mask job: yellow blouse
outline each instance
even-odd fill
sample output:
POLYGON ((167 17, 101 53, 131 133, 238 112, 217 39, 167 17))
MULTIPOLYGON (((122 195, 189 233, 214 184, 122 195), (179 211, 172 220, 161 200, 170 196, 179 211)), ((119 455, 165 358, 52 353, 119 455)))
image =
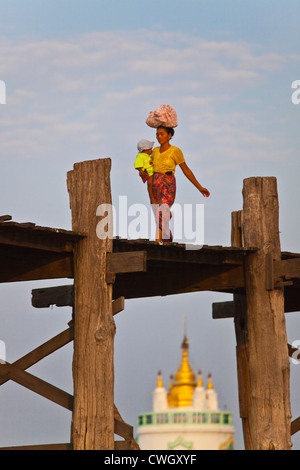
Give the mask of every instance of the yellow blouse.
POLYGON ((153 164, 153 172, 165 173, 170 171, 175 172, 175 166, 185 162, 185 160, 182 152, 178 147, 172 146, 165 151, 161 153, 159 147, 154 148, 152 152, 153 164))

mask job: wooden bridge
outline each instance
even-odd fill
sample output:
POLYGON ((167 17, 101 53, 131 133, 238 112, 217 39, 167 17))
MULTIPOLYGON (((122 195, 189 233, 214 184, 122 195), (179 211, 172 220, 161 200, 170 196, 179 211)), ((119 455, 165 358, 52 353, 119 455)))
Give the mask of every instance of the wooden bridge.
POLYGON ((125 299, 170 295, 200 291, 215 291, 233 294, 233 301, 212 304, 213 318, 233 317, 235 329, 240 412, 243 425, 245 449, 291 449, 290 436, 300 429, 300 419, 291 420, 290 403, 289 356, 296 351, 287 343, 284 314, 300 310, 300 253, 281 252, 278 227, 278 198, 275 178, 246 178, 243 189, 244 209, 232 213, 231 247, 205 246, 187 250, 185 244, 167 243, 162 245, 150 240, 100 239, 96 235, 97 207, 103 203, 111 204, 110 175, 110 159, 101 159, 76 164, 68 174, 68 186, 72 216, 72 231, 37 226, 32 223, 15 223, 10 216, 0 216, 0 283, 47 279, 74 279, 74 284, 32 290, 32 305, 37 308, 53 305, 72 307, 72 318, 67 329, 12 364, 0 364, 0 385, 12 380, 67 409, 72 413, 71 442, 44 446, 25 447, 29 449, 61 449, 88 450, 139 449, 133 437, 133 428, 124 422, 114 403, 114 343, 115 325, 113 316, 125 308, 125 299), (28 368, 71 341, 74 341, 73 375, 74 389, 73 396, 27 372, 28 368), (121 436, 123 441, 114 441, 114 434, 121 436))

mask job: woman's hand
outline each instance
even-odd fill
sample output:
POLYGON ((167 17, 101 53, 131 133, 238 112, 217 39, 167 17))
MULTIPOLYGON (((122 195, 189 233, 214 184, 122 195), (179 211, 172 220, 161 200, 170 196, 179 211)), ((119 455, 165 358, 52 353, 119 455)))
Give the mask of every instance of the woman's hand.
POLYGON ((208 189, 202 187, 202 189, 200 189, 200 191, 204 197, 209 197, 210 195, 210 191, 209 193, 208 189))

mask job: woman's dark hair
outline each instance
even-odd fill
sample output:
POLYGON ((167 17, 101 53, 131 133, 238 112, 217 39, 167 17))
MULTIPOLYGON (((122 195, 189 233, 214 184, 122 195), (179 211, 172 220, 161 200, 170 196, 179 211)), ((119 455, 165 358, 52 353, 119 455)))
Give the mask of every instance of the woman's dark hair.
POLYGON ((173 128, 164 126, 159 126, 159 128, 162 128, 166 130, 168 134, 171 134, 173 138, 175 131, 173 128))

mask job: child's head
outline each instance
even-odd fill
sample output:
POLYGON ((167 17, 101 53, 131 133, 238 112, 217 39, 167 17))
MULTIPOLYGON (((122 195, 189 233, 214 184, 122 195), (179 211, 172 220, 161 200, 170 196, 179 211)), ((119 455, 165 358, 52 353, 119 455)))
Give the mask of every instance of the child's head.
POLYGON ((146 153, 150 155, 152 153, 152 149, 154 144, 154 142, 143 139, 139 141, 137 145, 137 148, 140 153, 146 153))

